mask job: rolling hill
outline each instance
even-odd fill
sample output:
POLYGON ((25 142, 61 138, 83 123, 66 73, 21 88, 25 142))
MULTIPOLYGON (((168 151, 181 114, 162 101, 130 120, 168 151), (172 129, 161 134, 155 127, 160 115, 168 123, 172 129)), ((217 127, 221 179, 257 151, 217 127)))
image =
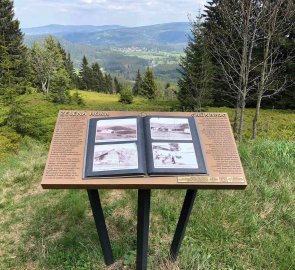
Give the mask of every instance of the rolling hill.
POLYGON ((50 24, 52 25, 40 26, 41 27, 23 28, 22 31, 27 35, 38 35, 49 34, 53 35, 57 34, 61 35, 71 33, 87 33, 103 31, 109 30, 113 30, 117 29, 124 28, 123 26, 115 25, 105 25, 101 26, 85 25, 66 25, 50 24))
POLYGON ((184 22, 177 22, 175 23, 170 23, 136 27, 126 27, 114 25, 106 26, 72 26, 54 25, 32 28, 24 28, 23 31, 26 35, 34 36, 30 39, 38 39, 38 35, 46 35, 50 34, 74 43, 103 47, 123 48, 130 47, 135 47, 151 49, 172 50, 182 50, 185 45, 186 45, 190 29, 190 23, 184 22))

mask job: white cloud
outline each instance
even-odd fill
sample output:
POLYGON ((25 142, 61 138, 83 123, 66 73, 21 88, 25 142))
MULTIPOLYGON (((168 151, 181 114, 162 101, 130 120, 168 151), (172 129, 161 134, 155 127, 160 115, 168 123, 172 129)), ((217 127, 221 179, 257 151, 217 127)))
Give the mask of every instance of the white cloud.
POLYGON ((54 23, 59 24, 91 24, 95 25, 110 24, 118 24, 131 26, 134 25, 143 25, 177 21, 187 21, 187 15, 191 13, 193 17, 206 2, 206 0, 153 0, 65 0, 14 0, 16 16, 20 19, 22 26, 34 26, 54 23))

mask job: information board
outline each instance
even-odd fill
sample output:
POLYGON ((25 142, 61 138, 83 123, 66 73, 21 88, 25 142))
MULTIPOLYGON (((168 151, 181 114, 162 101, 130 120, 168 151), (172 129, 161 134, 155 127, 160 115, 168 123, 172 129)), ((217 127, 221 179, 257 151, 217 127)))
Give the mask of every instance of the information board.
POLYGON ((114 188, 123 189, 170 188, 221 189, 244 189, 247 185, 244 173, 228 117, 227 113, 210 113, 204 112, 200 113, 166 112, 147 112, 91 111, 60 111, 57 120, 41 185, 46 189, 102 189, 114 188), (102 178, 83 178, 83 173, 86 156, 86 148, 89 120, 96 118, 127 117, 130 116, 193 116, 194 120, 197 125, 201 144, 207 169, 207 175, 152 176, 138 177, 102 178))

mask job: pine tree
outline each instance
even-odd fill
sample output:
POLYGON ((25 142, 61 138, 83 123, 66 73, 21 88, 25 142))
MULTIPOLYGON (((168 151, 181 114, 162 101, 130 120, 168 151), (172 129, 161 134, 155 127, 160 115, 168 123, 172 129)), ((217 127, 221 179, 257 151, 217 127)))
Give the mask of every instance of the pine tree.
POLYGON ((109 74, 107 75, 108 79, 108 92, 109 94, 113 94, 115 91, 114 87, 113 80, 112 76, 109 74))
POLYGON ((201 110, 202 106, 210 104, 212 101, 212 86, 211 84, 213 76, 213 69, 208 52, 206 45, 206 41, 203 35, 200 22, 199 20, 193 23, 191 33, 192 31, 192 36, 189 41, 186 49, 185 50, 185 56, 181 58, 181 66, 179 72, 181 73, 181 77, 178 82, 179 88, 178 98, 184 110, 197 111, 201 110))
POLYGON ((73 62, 71 58, 71 54, 69 53, 68 52, 66 58, 65 63, 65 67, 71 80, 71 84, 72 88, 77 88, 78 86, 78 81, 79 79, 76 72, 75 71, 73 62))
POLYGON ((140 94, 141 95, 146 97, 149 99, 155 99, 157 90, 157 88, 155 76, 152 69, 148 67, 145 73, 142 85, 142 90, 140 94))
POLYGON ((123 88, 122 84, 120 83, 116 77, 114 79, 114 85, 115 93, 119 94, 122 90, 123 88))
POLYGON ((140 95, 138 94, 141 92, 142 84, 142 79, 141 74, 139 68, 137 74, 136 78, 135 83, 132 90, 134 96, 140 95))
POLYGON ((88 61, 85 55, 82 60, 82 62, 79 74, 80 79, 79 82, 79 88, 83 90, 90 90, 92 87, 92 83, 93 75, 92 70, 89 66, 88 61))
POLYGON ((27 83, 26 75, 28 70, 27 53, 26 48, 23 43, 23 35, 20 29, 18 20, 14 19, 13 1, 7 0, 0 0, 0 64, 0 89, 1 87, 0 93, 5 91, 3 90, 8 87, 13 87, 17 88, 18 92, 24 91, 27 83), (9 79, 7 79, 7 74, 9 74, 9 79))
POLYGON ((105 82, 103 74, 100 67, 98 63, 94 63, 92 66, 93 84, 93 90, 97 91, 98 92, 102 92, 103 90, 104 85, 105 87, 105 82))

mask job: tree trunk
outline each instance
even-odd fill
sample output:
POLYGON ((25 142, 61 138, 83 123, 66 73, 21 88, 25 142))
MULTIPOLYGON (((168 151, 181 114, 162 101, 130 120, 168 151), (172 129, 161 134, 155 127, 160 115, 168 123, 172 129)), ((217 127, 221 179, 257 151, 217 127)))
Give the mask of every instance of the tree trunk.
POLYGON ((260 109, 262 97, 260 94, 257 99, 256 109, 254 117, 252 123, 252 138, 250 138, 254 141, 256 137, 257 133, 257 124, 259 117, 260 113, 260 109))
POLYGON ((45 81, 41 81, 41 83, 42 91, 46 94, 47 89, 46 88, 47 80, 45 81))
POLYGON ((239 123, 238 122, 239 118, 240 102, 240 93, 239 93, 237 98, 235 110, 234 114, 234 118, 233 129, 236 140, 237 139, 237 135, 239 123))
POLYGON ((245 111, 246 101, 246 96, 247 95, 243 94, 241 100, 240 118, 240 120, 238 134, 238 139, 240 143, 242 141, 243 133, 243 127, 245 111))

